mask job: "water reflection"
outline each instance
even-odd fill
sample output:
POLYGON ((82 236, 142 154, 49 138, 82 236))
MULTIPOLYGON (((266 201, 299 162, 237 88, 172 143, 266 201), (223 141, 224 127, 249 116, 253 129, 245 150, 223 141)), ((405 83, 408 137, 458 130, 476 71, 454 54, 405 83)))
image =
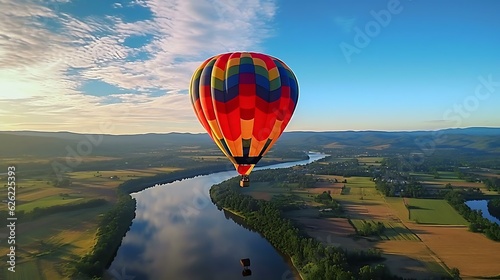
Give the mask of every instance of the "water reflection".
MULTIPOLYGON (((218 210, 209 198, 209 189, 212 185, 235 176, 236 171, 218 173, 175 182, 142 191, 133 195, 137 200, 136 216, 130 230, 126 235, 109 270, 114 275, 136 280, 181 279, 243 279, 242 270, 239 261, 243 258, 251 258, 251 263, 252 276, 244 279, 283 279, 283 275, 290 275, 291 268, 286 258, 282 256, 260 235, 245 228, 237 218, 218 210)), ((275 165, 266 168, 282 168, 311 162, 326 156, 321 154, 310 154, 310 159, 293 163, 275 165)))
POLYGON ((482 216, 492 222, 496 223, 500 225, 500 220, 490 214, 487 206, 488 200, 470 200, 472 201, 467 201, 465 202, 467 206, 468 206, 473 210, 481 210, 482 214, 482 216))

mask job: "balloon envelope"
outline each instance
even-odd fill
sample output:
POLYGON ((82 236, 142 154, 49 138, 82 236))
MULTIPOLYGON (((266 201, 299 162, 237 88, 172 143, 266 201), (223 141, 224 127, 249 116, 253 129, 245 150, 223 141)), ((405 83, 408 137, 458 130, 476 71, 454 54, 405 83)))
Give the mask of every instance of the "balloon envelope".
POLYGON ((253 52, 234 52, 213 56, 202 63, 193 74, 190 86, 190 96, 194 110, 200 122, 213 140, 234 165, 239 174, 248 175, 259 160, 268 152, 287 126, 297 105, 299 88, 296 77, 290 68, 282 61, 272 56, 253 52))

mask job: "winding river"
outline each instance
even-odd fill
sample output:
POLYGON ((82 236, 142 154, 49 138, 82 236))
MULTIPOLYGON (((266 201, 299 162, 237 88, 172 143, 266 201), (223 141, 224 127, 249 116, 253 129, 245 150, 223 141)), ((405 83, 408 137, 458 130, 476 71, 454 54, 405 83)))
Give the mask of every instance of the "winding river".
MULTIPOLYGON (((162 280, 177 279, 193 280, 244 279, 275 280, 284 279, 288 280, 299 279, 288 258, 280 254, 272 245, 259 234, 248 229, 235 222, 230 214, 218 210, 209 197, 209 189, 213 185, 235 176, 235 171, 225 171, 156 186, 131 195, 137 199, 136 216, 120 247, 114 260, 107 271, 115 280, 162 280), (243 278, 239 259, 250 257, 252 276, 243 278)), ((326 154, 310 153, 308 160, 272 165, 254 169, 256 170, 282 168, 306 164, 324 158, 326 154)))

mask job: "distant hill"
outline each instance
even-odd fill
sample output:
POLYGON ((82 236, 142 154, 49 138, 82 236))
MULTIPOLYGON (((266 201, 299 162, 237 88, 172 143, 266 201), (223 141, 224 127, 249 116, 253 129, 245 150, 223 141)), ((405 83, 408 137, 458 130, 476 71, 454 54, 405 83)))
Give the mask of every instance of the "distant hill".
MULTIPOLYGON (((454 128, 439 130, 447 134, 459 134, 465 135, 486 136, 500 136, 500 128, 488 127, 471 127, 467 128, 454 128)), ((431 131, 426 131, 429 132, 433 132, 431 131)))
MULTIPOLYGON (((397 132, 371 131, 308 132, 285 132, 277 143, 278 147, 292 147, 298 149, 312 149, 325 148, 329 149, 358 148, 383 151, 394 150, 421 150, 427 148, 445 149, 461 151, 473 151, 485 153, 500 153, 500 128, 472 127, 474 128, 463 128, 445 129, 437 131, 419 131, 397 132)), ((0 157, 11 157, 27 155, 48 156, 63 156, 67 154, 67 146, 75 149, 79 145, 83 148, 90 143, 94 153, 111 155, 119 153, 146 152, 162 149, 170 149, 182 147, 197 146, 204 148, 213 148, 214 144, 207 134, 174 133, 160 134, 114 135, 106 135, 92 134, 88 135, 66 132, 52 132, 19 131, 15 132, 0 132, 0 157)))
POLYGON ((134 152, 147 152, 152 150, 165 149, 186 146, 192 146, 211 147, 212 141, 207 134, 172 133, 164 134, 115 135, 83 134, 64 132, 46 132, 22 131, 20 132, 0 132, 0 156, 9 157, 29 155, 46 156, 64 156, 68 153, 67 148, 77 149, 79 144, 82 150, 85 149, 90 145, 94 153, 109 155, 134 152))
POLYGON ((305 145, 318 146, 326 148, 342 148, 353 147, 370 149, 375 150, 398 149, 408 150, 437 149, 472 150, 489 153, 500 153, 500 128, 479 128, 446 129, 435 131, 420 131, 396 132, 374 131, 351 131, 329 132, 294 132, 284 133, 280 141, 287 144, 296 146, 305 145))

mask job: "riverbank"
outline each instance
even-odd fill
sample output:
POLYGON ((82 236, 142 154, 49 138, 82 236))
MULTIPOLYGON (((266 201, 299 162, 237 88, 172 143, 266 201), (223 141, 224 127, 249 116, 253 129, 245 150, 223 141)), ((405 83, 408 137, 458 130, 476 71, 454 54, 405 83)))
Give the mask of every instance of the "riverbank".
POLYGON ((487 209, 489 212, 491 216, 500 221, 500 198, 495 198, 493 199, 488 201, 487 205, 487 209))
MULTIPOLYGON (((281 255, 285 256, 288 260, 297 273, 296 272, 296 276, 298 276, 300 280, 305 280, 305 277, 303 273, 299 268, 299 267, 294 261, 291 255, 285 253, 277 249, 275 249, 279 251, 281 255)), ((246 216, 242 213, 233 209, 226 207, 222 207, 223 210, 228 212, 242 219, 242 220, 246 220, 249 218, 246 216)), ((250 226, 249 225, 241 224, 243 222, 239 221, 241 222, 236 222, 240 225, 241 225, 246 228, 250 226)), ((263 235, 262 233, 257 231, 262 237, 263 235)), ((267 241, 271 243, 268 239, 264 237, 267 241)), ((216 206, 218 205, 215 202, 216 206)))
POLYGON ((295 262, 292 257, 288 257, 290 258, 290 261, 292 265, 296 270, 300 279, 303 280, 305 280, 305 276, 303 274, 300 270, 295 262))
POLYGON ((231 213, 232 214, 241 218, 245 220, 247 218, 241 213, 226 207, 221 208, 226 211, 231 213))

